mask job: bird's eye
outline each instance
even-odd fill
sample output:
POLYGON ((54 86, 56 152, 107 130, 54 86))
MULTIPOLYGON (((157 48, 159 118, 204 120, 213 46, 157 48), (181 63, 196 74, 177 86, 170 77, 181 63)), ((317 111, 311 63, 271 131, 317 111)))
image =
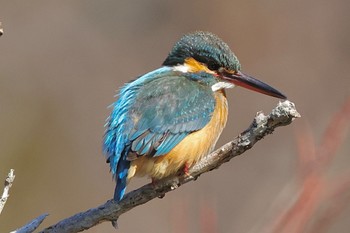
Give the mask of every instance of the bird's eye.
POLYGON ((220 65, 213 61, 209 61, 207 65, 208 69, 213 70, 211 71, 218 70, 220 67, 220 65))

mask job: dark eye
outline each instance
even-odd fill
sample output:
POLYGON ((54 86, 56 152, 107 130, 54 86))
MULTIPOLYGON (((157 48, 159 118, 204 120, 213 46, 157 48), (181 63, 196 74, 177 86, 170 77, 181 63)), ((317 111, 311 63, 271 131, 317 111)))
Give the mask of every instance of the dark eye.
POLYGON ((220 65, 213 61, 209 61, 207 65, 208 68, 213 71, 216 70, 218 70, 220 67, 220 65))

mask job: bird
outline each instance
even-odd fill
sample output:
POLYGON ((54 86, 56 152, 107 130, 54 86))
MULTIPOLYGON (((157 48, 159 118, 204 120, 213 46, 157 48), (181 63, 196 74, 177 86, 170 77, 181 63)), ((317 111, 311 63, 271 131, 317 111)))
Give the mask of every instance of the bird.
POLYGON ((182 36, 176 43, 160 67, 139 77, 123 86, 119 91, 118 100, 111 105, 111 113, 106 122, 103 140, 103 150, 110 167, 110 171, 116 183, 114 194, 114 200, 118 202, 124 197, 127 185, 133 177, 149 176, 154 181, 182 172, 189 175, 188 170, 204 156, 210 153, 213 149, 226 124, 228 116, 228 103, 225 90, 239 86, 277 98, 283 99, 287 98, 284 94, 267 84, 242 72, 239 60, 226 43, 213 33, 202 31, 196 31, 182 36))

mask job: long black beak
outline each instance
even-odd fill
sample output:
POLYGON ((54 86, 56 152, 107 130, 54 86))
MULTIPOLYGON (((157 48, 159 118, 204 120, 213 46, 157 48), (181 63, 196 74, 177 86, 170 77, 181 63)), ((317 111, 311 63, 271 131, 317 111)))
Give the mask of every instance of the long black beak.
POLYGON ((279 91, 267 84, 241 72, 240 71, 233 73, 225 72, 225 71, 221 73, 223 79, 234 84, 260 93, 279 98, 283 99, 287 99, 287 97, 279 91))

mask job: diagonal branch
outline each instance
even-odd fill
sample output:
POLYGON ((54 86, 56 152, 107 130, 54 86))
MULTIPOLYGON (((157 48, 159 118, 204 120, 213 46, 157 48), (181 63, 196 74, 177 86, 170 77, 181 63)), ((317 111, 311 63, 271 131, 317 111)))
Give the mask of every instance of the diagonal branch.
POLYGON ((10 173, 9 171, 8 175, 5 180, 4 187, 5 185, 4 190, 0 200, 0 215, 6 203, 9 196, 9 191, 12 186, 13 183, 15 178, 14 171, 14 169, 10 169, 10 173))
POLYGON ((182 175, 166 178, 156 183, 156 185, 148 184, 138 189, 128 193, 119 203, 109 200, 104 204, 99 206, 77 214, 61 221, 43 230, 42 233, 65 232, 77 232, 85 230, 105 221, 116 221, 120 215, 157 197, 162 197, 167 193, 186 183, 197 179, 202 174, 219 167, 224 163, 250 149, 254 144, 265 136, 272 133, 276 127, 288 125, 296 118, 300 117, 293 103, 289 101, 279 102, 277 107, 266 117, 262 112, 259 112, 247 130, 242 133, 233 140, 207 156, 201 160, 188 171, 192 176, 182 175))

